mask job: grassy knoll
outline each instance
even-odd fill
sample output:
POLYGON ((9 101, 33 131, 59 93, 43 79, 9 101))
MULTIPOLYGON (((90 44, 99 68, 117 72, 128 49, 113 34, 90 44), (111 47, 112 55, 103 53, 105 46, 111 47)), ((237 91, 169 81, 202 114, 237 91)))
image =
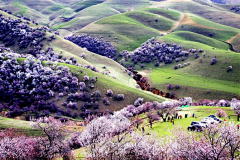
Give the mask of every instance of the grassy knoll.
POLYGON ((55 12, 53 11, 58 11, 66 7, 63 6, 61 5, 54 5, 49 8, 47 9, 50 11, 55 12))
POLYGON ((222 41, 224 41, 229 40, 229 39, 239 33, 234 31, 217 30, 205 28, 195 26, 187 25, 183 25, 179 27, 175 30, 178 31, 188 31, 192 32, 206 36, 222 41))
POLYGON ((190 16, 191 19, 197 23, 205 26, 210 27, 216 28, 220 30, 230 31, 239 32, 240 30, 236 28, 224 25, 222 25, 218 23, 213 22, 209 20, 199 17, 195 16, 190 16))
POLYGON ((85 28, 82 29, 78 32, 76 32, 80 34, 82 33, 86 33, 97 37, 102 36, 106 40, 110 38, 114 41, 114 37, 118 37, 118 39, 119 43, 112 43, 117 47, 119 51, 126 50, 133 50, 138 47, 149 38, 154 37, 160 35, 160 32, 157 31, 140 23, 137 21, 123 15, 117 15, 115 16, 114 17, 115 21, 111 21, 112 17, 107 18, 100 21, 96 23, 90 25, 85 28), (115 18, 119 18, 117 17, 121 17, 121 19, 117 21, 116 20, 115 18), (129 48, 125 47, 129 45, 129 48))
POLYGON ((95 5, 99 4, 103 2, 103 0, 84 0, 86 1, 78 2, 77 2, 71 5, 70 8, 74 9, 75 12, 78 12, 84 9, 92 6, 95 5))
POLYGON ((127 16, 132 18, 149 27, 162 31, 166 31, 170 30, 174 23, 174 22, 164 17, 147 12, 139 11, 134 11, 126 13, 127 16))
MULTIPOLYGON (((236 121, 237 123, 237 117, 234 112, 235 111, 232 111, 230 107, 221 107, 203 106, 190 106, 192 107, 185 108, 181 111, 178 111, 178 114, 183 116, 183 119, 175 119, 175 126, 180 125, 183 129, 187 129, 187 128, 191 123, 193 121, 201 121, 203 118, 208 116, 212 114, 215 115, 215 114, 219 108, 225 111, 226 111, 227 115, 230 116, 230 120, 229 120, 227 116, 226 120, 228 121, 236 121), (192 114, 194 113, 196 117, 197 118, 192 118, 192 114), (188 118, 184 118, 185 113, 186 114, 188 114, 188 118)), ((148 127, 150 126, 145 127, 146 132, 155 132, 162 136, 171 134, 171 131, 173 127, 173 124, 170 122, 163 122, 159 121, 159 122, 154 123, 152 128, 148 127)), ((145 114, 144 113, 141 117, 146 119, 144 119, 144 123, 141 125, 144 126, 148 125, 148 122, 145 114)), ((223 120, 224 120, 224 118, 220 118, 223 120)))
POLYGON ((182 41, 190 41, 197 42, 211 46, 217 48, 225 50, 229 49, 229 45, 225 43, 206 36, 192 32, 184 31, 177 31, 170 34, 165 36, 166 37, 162 37, 162 39, 169 39, 167 38, 176 39, 180 44, 181 42, 182 41))
POLYGON ((177 21, 180 17, 181 14, 178 12, 170 10, 163 9, 157 8, 147 8, 142 10, 155 14, 165 17, 169 19, 177 21))

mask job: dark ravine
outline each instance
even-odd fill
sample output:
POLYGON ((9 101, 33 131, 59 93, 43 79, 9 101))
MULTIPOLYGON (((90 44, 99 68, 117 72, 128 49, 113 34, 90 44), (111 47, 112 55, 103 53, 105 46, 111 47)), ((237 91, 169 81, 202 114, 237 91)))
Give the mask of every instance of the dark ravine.
POLYGON ((229 50, 233 51, 234 52, 239 52, 237 51, 236 51, 231 43, 226 42, 222 41, 225 43, 229 45, 229 50))
POLYGON ((136 71, 132 71, 133 73, 133 79, 135 80, 142 90, 149 91, 155 94, 163 97, 166 98, 172 99, 179 100, 176 96, 174 96, 169 93, 164 92, 157 89, 153 87, 151 87, 149 83, 147 82, 149 81, 143 82, 142 83, 141 78, 145 78, 136 71))

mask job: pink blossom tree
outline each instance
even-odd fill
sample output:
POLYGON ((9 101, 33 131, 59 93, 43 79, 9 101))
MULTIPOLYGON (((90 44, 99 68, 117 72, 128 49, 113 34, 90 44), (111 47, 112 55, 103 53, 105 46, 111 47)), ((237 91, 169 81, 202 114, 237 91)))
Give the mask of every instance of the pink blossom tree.
POLYGON ((169 146, 171 148, 169 153, 175 158, 180 159, 216 159, 214 160, 221 159, 237 159, 240 155, 239 151, 240 147, 240 132, 237 128, 233 121, 229 123, 227 123, 216 125, 212 125, 205 129, 202 134, 197 134, 190 132, 190 133, 178 127, 173 130, 173 135, 169 141, 171 142, 169 146))
POLYGON ((16 133, 16 131, 12 129, 8 129, 0 132, 0 159, 34 159, 38 157, 38 153, 36 150, 36 149, 38 146, 38 138, 29 137, 16 133))
POLYGON ((150 159, 163 160, 168 158, 168 155, 166 154, 168 149, 167 145, 163 144, 167 142, 166 141, 162 141, 158 136, 154 135, 149 136, 147 135, 141 135, 136 132, 132 132, 130 135, 129 132, 124 132, 126 133, 121 134, 116 137, 111 137, 113 138, 106 139, 97 144, 95 148, 93 150, 89 147, 87 147, 87 153, 86 158, 93 159, 106 159, 113 160, 124 159, 128 160, 137 159, 143 159, 141 160, 150 159))
POLYGON ((160 119, 159 115, 154 113, 149 112, 145 115, 147 115, 149 124, 150 126, 151 129, 152 127, 152 125, 154 121, 160 120, 160 119))
POLYGON ((132 122, 135 124, 136 124, 136 128, 138 129, 140 124, 144 123, 143 122, 143 120, 142 119, 138 117, 138 115, 134 118, 136 119, 132 122))
POLYGON ((66 156, 70 154, 71 154, 70 148, 68 146, 65 140, 65 134, 64 136, 65 131, 62 129, 64 126, 64 124, 60 121, 53 118, 54 119, 44 117, 39 119, 34 123, 31 125, 36 129, 38 129, 42 131, 42 138, 38 139, 38 145, 39 147, 37 149, 38 154, 38 158, 42 158, 51 159, 58 157, 66 156))
POLYGON ((223 109, 218 109, 218 112, 215 113, 216 116, 220 118, 227 117, 226 111, 222 110, 223 109))
POLYGON ((153 102, 154 109, 157 110, 157 114, 162 118, 165 123, 166 121, 169 116, 173 116, 175 113, 176 112, 175 107, 179 106, 178 105, 178 103, 174 101, 165 101, 161 103, 155 102, 153 102))
POLYGON ((240 117, 240 101, 234 98, 234 100, 233 98, 230 105, 231 107, 231 109, 235 111, 237 115, 237 121, 239 121, 240 117))

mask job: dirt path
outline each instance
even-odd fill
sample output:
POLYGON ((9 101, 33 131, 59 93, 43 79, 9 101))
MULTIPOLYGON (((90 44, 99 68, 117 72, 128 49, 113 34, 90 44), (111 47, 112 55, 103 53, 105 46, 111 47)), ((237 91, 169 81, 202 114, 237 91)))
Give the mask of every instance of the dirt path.
POLYGON ((202 25, 199 24, 194 21, 190 18, 188 14, 184 14, 183 18, 179 25, 179 26, 184 25, 189 25, 202 28, 210 29, 219 30, 223 30, 221 29, 215 28, 202 25))
POLYGON ((221 29, 215 28, 202 25, 199 24, 195 22, 190 18, 188 14, 181 14, 181 16, 179 20, 172 26, 172 28, 167 31, 161 31, 159 32, 164 33, 166 34, 173 31, 174 30, 178 27, 184 25, 189 25, 198 27, 203 28, 210 29, 219 30, 223 30, 221 29))
POLYGON ((239 35, 240 37, 240 33, 239 33, 230 39, 226 41, 226 42, 231 44, 239 35))

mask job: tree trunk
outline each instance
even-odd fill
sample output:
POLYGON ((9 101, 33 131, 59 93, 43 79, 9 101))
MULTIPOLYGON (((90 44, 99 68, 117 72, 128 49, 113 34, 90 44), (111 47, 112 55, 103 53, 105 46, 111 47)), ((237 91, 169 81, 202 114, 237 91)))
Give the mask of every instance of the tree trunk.
POLYGON ((240 117, 240 115, 237 116, 237 121, 239 121, 240 117))
POLYGON ((166 119, 168 118, 162 118, 164 123, 165 121, 166 123, 166 119))

